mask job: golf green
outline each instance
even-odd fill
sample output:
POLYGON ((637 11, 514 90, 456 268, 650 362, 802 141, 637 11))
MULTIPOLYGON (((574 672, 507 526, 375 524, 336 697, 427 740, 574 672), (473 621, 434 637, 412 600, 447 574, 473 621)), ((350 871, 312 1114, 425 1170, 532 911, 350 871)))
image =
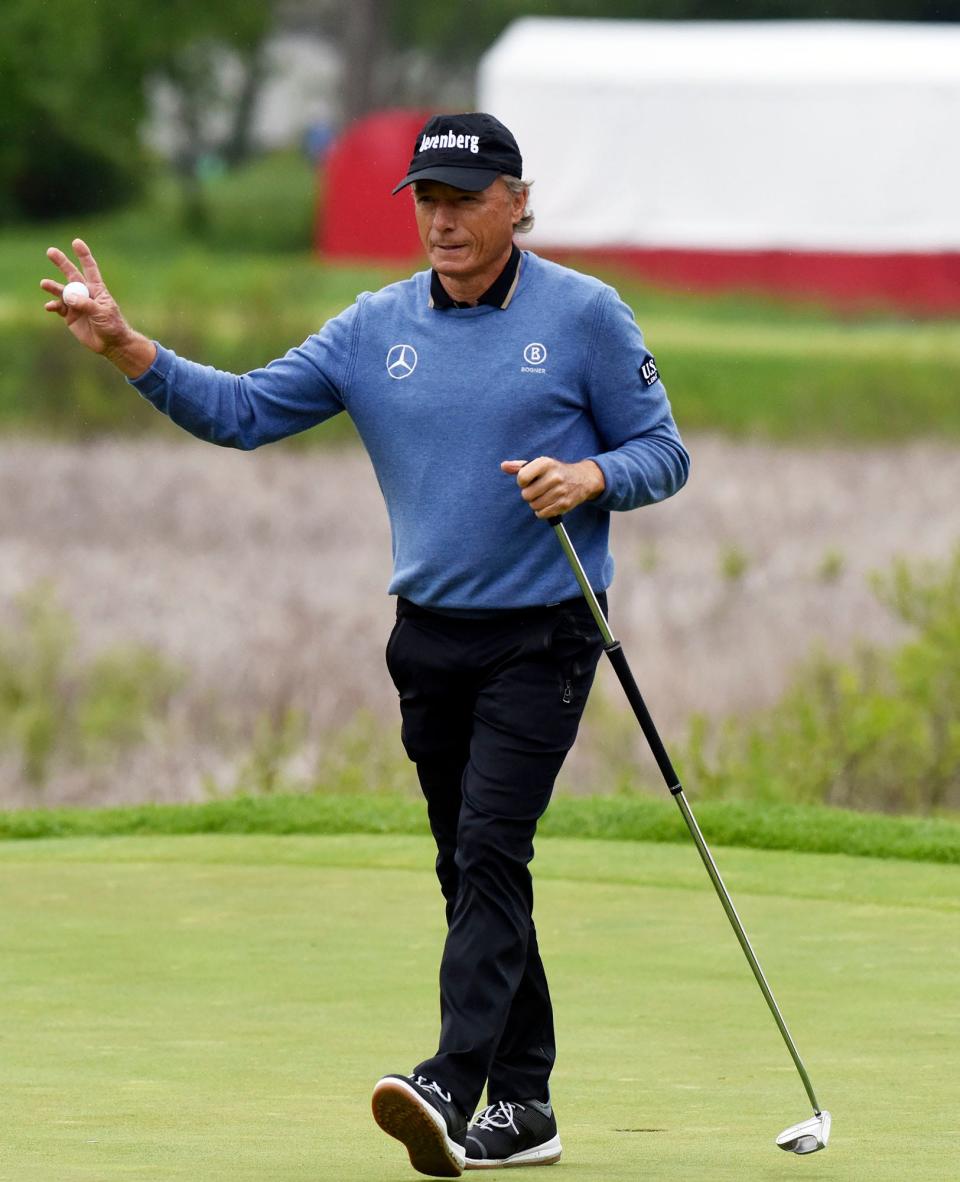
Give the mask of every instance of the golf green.
MULTIPOLYGON (((403 1150, 374 1127, 368 1093, 380 1073, 405 1070, 434 1048, 442 917, 428 838, 196 836, 70 839, 0 843, 0 1093, 3 1097, 2 1182, 224 1182, 313 1180, 391 1182, 414 1178, 403 1150)), ((556 1001, 560 1053, 553 1089, 566 1154, 556 1176, 570 1182, 781 1179, 949 1180, 960 1175, 960 1009, 957 1005, 960 873, 956 867, 822 855, 720 849, 717 859, 835 1129, 827 1152, 803 1159, 781 1154, 772 1143, 779 1130, 811 1114, 803 1088, 692 846, 543 839, 537 856, 537 921, 556 1001)))

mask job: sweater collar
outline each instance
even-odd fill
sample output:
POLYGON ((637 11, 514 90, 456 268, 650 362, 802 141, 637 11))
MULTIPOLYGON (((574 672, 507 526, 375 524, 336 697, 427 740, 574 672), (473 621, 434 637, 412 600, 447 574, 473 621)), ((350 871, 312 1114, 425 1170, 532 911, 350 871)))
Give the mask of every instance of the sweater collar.
MULTIPOLYGON (((510 256, 500 274, 479 298, 478 305, 487 305, 503 309, 507 308, 514 294, 519 279, 521 252, 514 243, 510 256)), ((429 307, 438 309, 459 308, 466 308, 473 305, 453 300, 444 288, 436 271, 431 270, 429 307)))

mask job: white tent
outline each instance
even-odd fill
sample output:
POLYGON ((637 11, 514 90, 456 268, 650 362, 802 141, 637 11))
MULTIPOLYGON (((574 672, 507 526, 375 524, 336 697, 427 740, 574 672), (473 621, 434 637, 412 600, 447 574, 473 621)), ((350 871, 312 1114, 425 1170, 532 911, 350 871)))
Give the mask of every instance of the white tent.
POLYGON ((952 252, 960 247, 960 26, 845 22, 659 22, 527 18, 512 24, 480 63, 478 106, 500 117, 515 133, 524 156, 526 175, 537 181, 531 197, 538 221, 530 242, 565 248, 635 247, 704 250, 788 250, 842 252, 952 252))

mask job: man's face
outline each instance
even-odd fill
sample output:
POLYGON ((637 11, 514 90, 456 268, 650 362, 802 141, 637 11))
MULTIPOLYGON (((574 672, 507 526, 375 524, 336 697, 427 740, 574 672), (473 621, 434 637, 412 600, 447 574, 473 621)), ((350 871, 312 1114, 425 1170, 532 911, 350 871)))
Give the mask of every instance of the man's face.
POLYGON ((523 193, 514 196, 500 177, 486 189, 478 192, 468 192, 434 180, 417 181, 414 186, 416 218, 421 241, 431 265, 441 275, 462 281, 481 276, 501 261, 510 250, 515 223, 522 217, 525 201, 523 193))

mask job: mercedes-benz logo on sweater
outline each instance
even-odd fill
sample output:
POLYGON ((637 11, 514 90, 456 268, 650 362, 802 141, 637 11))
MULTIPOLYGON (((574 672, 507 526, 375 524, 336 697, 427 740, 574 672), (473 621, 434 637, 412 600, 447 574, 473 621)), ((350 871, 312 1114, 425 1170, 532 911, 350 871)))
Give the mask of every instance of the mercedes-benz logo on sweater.
POLYGON ((416 351, 412 345, 403 343, 395 345, 389 349, 386 359, 386 367, 390 376, 398 381, 410 376, 416 368, 418 357, 416 351))

